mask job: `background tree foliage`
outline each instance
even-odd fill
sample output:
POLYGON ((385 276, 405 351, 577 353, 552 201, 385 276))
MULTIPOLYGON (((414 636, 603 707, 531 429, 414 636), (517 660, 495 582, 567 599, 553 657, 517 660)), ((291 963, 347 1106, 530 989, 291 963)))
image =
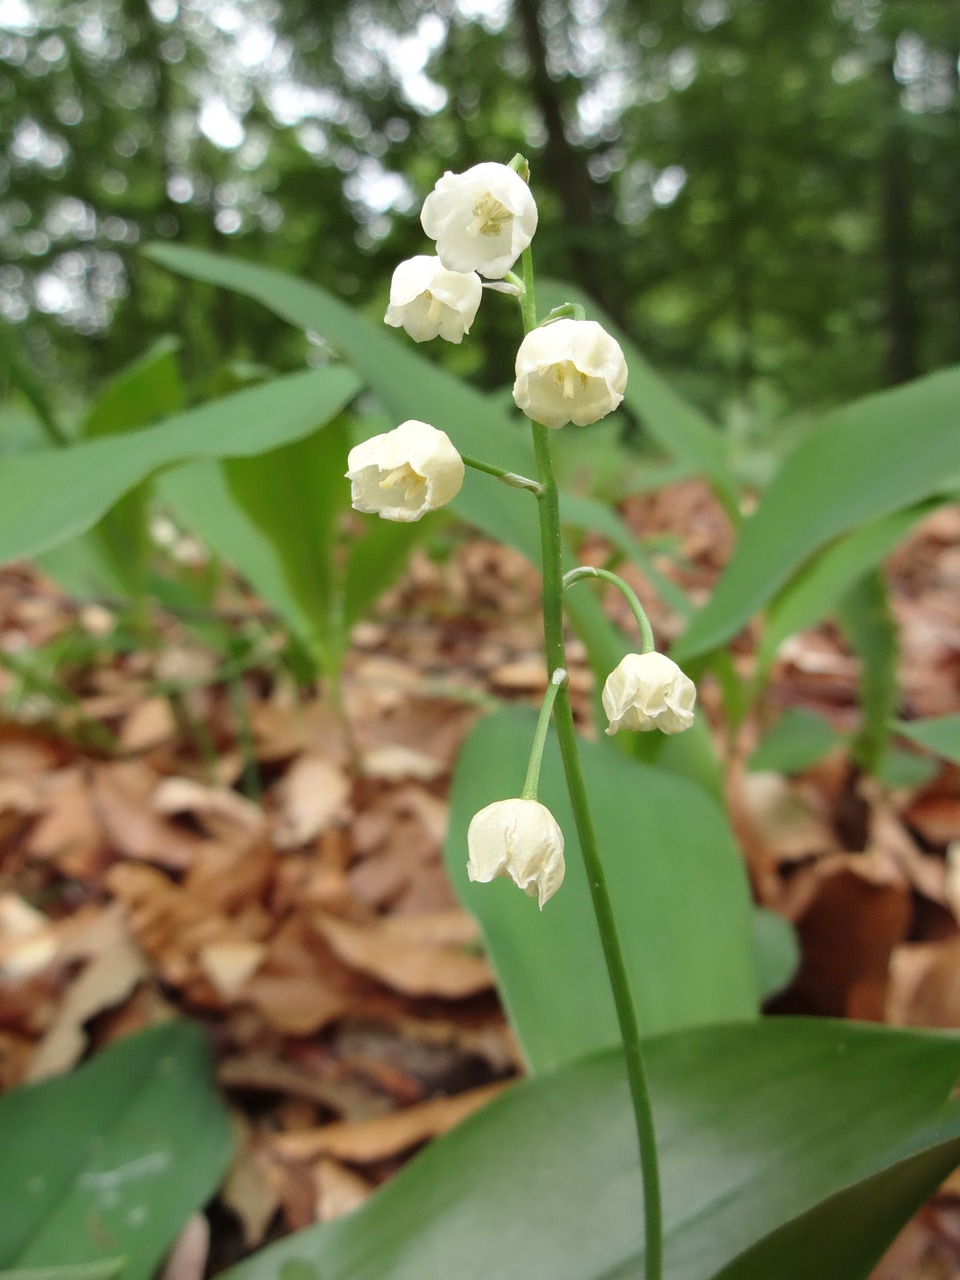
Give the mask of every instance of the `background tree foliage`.
MULTIPOLYGON (((774 412, 832 402, 936 367, 960 357, 960 170, 958 164, 960 0, 811 0, 799 6, 758 0, 324 0, 0 0, 0 309, 6 318, 4 350, 77 397, 167 333, 182 335, 184 367, 196 386, 259 365, 294 368, 312 347, 254 305, 162 273, 138 253, 149 240, 174 240, 250 258, 306 275, 374 313, 383 308, 393 264, 425 247, 415 211, 441 171, 525 151, 532 161, 544 225, 537 241, 540 269, 578 282, 625 324, 651 358, 703 403, 749 425, 774 412)), ((481 318, 486 340, 446 356, 488 385, 505 379, 510 355, 494 341, 495 308, 481 318)))

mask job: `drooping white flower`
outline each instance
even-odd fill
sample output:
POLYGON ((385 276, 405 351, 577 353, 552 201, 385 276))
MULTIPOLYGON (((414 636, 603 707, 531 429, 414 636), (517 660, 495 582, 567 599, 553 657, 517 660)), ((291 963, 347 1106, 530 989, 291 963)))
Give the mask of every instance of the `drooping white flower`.
POLYGON ((616 340, 596 322, 563 318, 534 329, 523 339, 516 358, 514 399, 520 409, 531 419, 554 429, 569 423, 586 425, 599 420, 618 407, 622 400, 627 380, 627 366, 622 350, 616 340))
POLYGON ((669 657, 658 652, 628 654, 607 678, 602 694, 602 703, 610 722, 606 734, 613 734, 622 728, 644 731, 657 728, 668 734, 679 733, 693 724, 696 686, 669 657))
POLYGON ((536 205, 527 183, 514 170, 503 164, 484 161, 460 174, 445 172, 424 202, 420 221, 427 236, 436 241, 437 253, 444 267, 455 272, 477 272, 489 279, 503 278, 532 240, 539 220, 536 205))
POLYGON ((436 256, 418 255, 399 263, 393 274, 390 293, 390 303, 384 318, 387 325, 403 328, 414 341, 423 342, 439 336, 458 345, 472 325, 481 302, 482 284, 476 272, 463 272, 447 270, 436 256))
POLYGON ((508 876, 530 896, 537 896, 540 910, 562 883, 565 871, 563 852, 564 840, 561 829, 548 809, 536 800, 516 798, 493 803, 478 812, 471 821, 467 833, 468 855, 468 879, 485 884, 500 876, 508 876))
POLYGON ((379 514, 381 518, 399 522, 413 522, 451 501, 462 487, 465 470, 461 457, 445 433, 421 421, 408 420, 393 430, 376 436, 354 447, 349 453, 347 477, 351 482, 351 504, 359 512, 379 514))

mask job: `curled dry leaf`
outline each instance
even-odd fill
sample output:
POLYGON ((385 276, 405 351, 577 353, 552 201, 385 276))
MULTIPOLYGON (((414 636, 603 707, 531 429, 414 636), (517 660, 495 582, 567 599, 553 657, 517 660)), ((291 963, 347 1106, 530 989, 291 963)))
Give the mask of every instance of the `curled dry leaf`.
POLYGON ((140 951, 130 939, 122 939, 91 960, 67 990, 59 1006, 54 1022, 38 1046, 27 1072, 27 1080, 34 1081, 58 1074, 72 1067, 82 1055, 87 1044, 83 1026, 94 1015, 123 1001, 140 981, 149 975, 149 967, 140 951))
POLYGON ((121 746, 129 753, 144 752, 173 738, 177 730, 177 724, 169 700, 162 697, 148 697, 137 703, 125 718, 118 734, 121 746))
POLYGON ((273 1143, 278 1152, 288 1159, 308 1159, 321 1155, 330 1155, 345 1160, 363 1164, 391 1157, 448 1130, 503 1091, 508 1084, 494 1084, 471 1090, 452 1097, 435 1098, 384 1116, 356 1123, 342 1122, 276 1136, 273 1143))
POLYGON ((274 841, 278 848, 294 848, 306 843, 348 815, 349 785, 343 770, 325 758, 306 754, 297 760, 275 789, 279 812, 274 841))
POLYGON ((221 997, 227 1002, 237 998, 266 955, 267 948, 262 943, 238 941, 232 942, 211 943, 201 947, 198 953, 198 961, 203 972, 221 997))
POLYGON ((887 856, 877 854, 837 855, 814 865, 796 879, 791 915, 797 925, 803 957, 800 972, 778 1008, 830 1016, 848 1016, 877 1020, 883 1017, 891 954, 906 937, 912 914, 911 892, 903 873, 887 856))
POLYGON ((15 894, 2 894, 0 898, 0 976, 16 982, 23 982, 46 968, 58 955, 59 947, 55 929, 47 917, 28 904, 23 898, 15 894))
POLYGON ((83 769, 75 767, 61 770, 49 777, 44 797, 43 811, 27 838, 27 849, 32 856, 52 862, 63 874, 79 879, 90 877, 100 869, 105 853, 104 833, 93 806, 90 787, 83 769))
POLYGON ((252 1249, 261 1243, 271 1222, 281 1203, 279 1184, 281 1175, 270 1147, 258 1138, 241 1114, 234 1112, 233 1117, 236 1139, 233 1159, 220 1193, 220 1199, 239 1219, 247 1248, 252 1249))
POLYGON ((188 1219, 170 1252, 158 1280, 203 1280, 209 1253, 210 1241, 210 1227, 207 1218, 202 1213, 196 1212, 188 1219))
POLYGON ((313 1166, 313 1175, 317 1190, 316 1217, 318 1221, 326 1222, 343 1216, 359 1207, 373 1191, 373 1185, 361 1176, 338 1161, 329 1157, 323 1157, 313 1166))
POLYGON ((251 831, 259 830, 266 821, 262 808, 229 788, 206 786, 190 778, 173 776, 162 779, 151 795, 151 805, 155 812, 163 814, 190 813, 206 824, 209 819, 219 819, 251 831))
POLYGON ((155 775, 143 762, 135 761, 103 765, 96 770, 94 780, 94 804, 112 845, 121 856, 145 860, 176 870, 187 869, 195 857, 199 841, 178 830, 151 810, 150 799, 156 783, 155 775))
MULTIPOLYGON (((358 925, 319 913, 314 918, 315 925, 341 960, 404 994, 418 996, 433 995, 448 998, 461 998, 492 988, 494 981, 492 972, 484 959, 442 943, 424 940, 437 925, 437 917, 432 915, 420 917, 421 933, 417 936, 416 917, 388 919, 368 925, 358 925)), ((440 913, 441 928, 449 928, 449 917, 455 913, 440 913)))

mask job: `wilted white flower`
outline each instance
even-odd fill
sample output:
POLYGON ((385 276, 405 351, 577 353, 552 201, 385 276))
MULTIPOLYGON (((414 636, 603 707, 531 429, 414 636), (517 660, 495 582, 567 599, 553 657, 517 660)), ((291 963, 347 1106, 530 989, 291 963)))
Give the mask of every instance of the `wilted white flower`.
POLYGON ((378 435, 354 447, 349 453, 347 477, 351 482, 351 503, 356 510, 366 513, 377 513, 384 519, 400 522, 412 522, 451 501, 462 487, 465 469, 461 457, 445 433, 421 421, 408 420, 390 432, 378 435))
POLYGON ((477 273, 447 270, 436 256, 418 255, 399 263, 393 274, 390 293, 390 303, 384 318, 387 325, 403 328, 417 343, 439 337, 458 345, 474 321, 482 297, 482 284, 477 273))
POLYGON ((627 366, 620 344, 596 322, 563 318, 534 329, 523 339, 516 358, 516 378, 513 394, 518 407, 531 419, 548 427, 558 428, 568 423, 586 425, 597 421, 618 407, 622 400, 627 380, 627 366))
POLYGON ((537 896, 540 910, 563 882, 565 867, 563 855, 564 841, 562 832, 550 811, 536 800, 515 798, 492 803, 474 815, 468 829, 468 876, 471 881, 487 883, 499 876, 508 876, 530 896, 537 896))
POLYGON ((530 243, 536 230, 538 218, 536 204, 527 184, 514 170, 503 164, 484 161, 461 174, 445 172, 422 206, 421 222, 426 235, 436 241, 437 253, 444 267, 455 272, 477 271, 489 279, 503 278, 530 243))
POLYGON ((602 694, 602 703, 610 722, 606 734, 615 734, 619 729, 646 730, 657 728, 668 734, 677 733, 690 727, 693 722, 696 693, 695 685, 670 658, 658 652, 627 654, 607 679, 602 694))

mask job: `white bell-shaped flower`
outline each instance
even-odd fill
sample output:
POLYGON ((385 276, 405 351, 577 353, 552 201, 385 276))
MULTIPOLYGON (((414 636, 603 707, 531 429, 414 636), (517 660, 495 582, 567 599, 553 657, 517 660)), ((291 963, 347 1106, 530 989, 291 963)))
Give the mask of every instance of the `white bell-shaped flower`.
POLYGON ((418 255, 399 263, 393 274, 390 293, 390 303, 384 318, 387 325, 403 328, 414 341, 422 342, 439 337, 456 344, 468 333, 478 311, 482 294, 482 284, 476 272, 448 271, 435 255, 418 255))
POLYGON ((602 704, 610 722, 606 734, 613 734, 622 728, 640 731, 658 729, 668 734, 679 733, 693 724, 696 695, 695 685, 670 658, 658 652, 627 654, 607 679, 602 692, 602 704))
POLYGON ((559 428, 570 422, 582 426, 598 421, 621 404, 627 380, 627 366, 620 344, 596 322, 563 318, 533 329, 523 340, 516 357, 514 399, 520 409, 531 419, 548 427, 559 428))
POLYGON ((424 202, 420 221, 427 236, 436 241, 437 253, 444 267, 455 272, 477 272, 489 279, 503 278, 532 240, 538 221, 537 207, 527 184, 514 170, 503 164, 485 161, 460 174, 445 172, 424 202))
POLYGON ((508 876, 530 896, 537 896, 540 910, 562 883, 565 871, 563 852, 564 840, 561 829, 548 809, 536 800, 516 798, 491 803, 471 819, 467 834, 468 854, 467 873, 471 881, 487 883, 499 876, 508 876))
POLYGON ((422 421, 408 420, 390 432, 378 435, 354 447, 349 453, 347 477, 351 483, 351 504, 359 512, 379 514, 381 518, 399 522, 413 522, 451 501, 462 487, 465 470, 461 457, 445 433, 422 421))

